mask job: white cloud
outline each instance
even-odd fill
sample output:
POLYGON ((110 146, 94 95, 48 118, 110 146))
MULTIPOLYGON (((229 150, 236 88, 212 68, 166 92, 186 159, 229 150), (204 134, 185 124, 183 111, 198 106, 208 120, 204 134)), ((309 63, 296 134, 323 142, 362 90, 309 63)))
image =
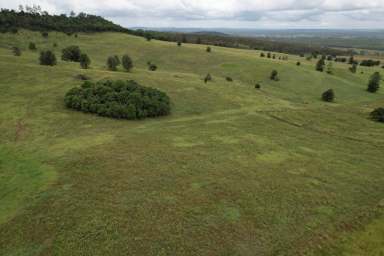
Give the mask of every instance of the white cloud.
POLYGON ((157 0, 65 0, 23 0, 16 2, 5 0, 0 0, 0 8, 16 8, 20 4, 38 4, 44 9, 56 13, 67 13, 72 10, 76 12, 84 12, 101 15, 125 26, 162 26, 185 27, 254 27, 258 28, 285 27, 322 27, 345 28, 358 28, 365 27, 380 28, 384 27, 384 0, 267 0, 157 0))

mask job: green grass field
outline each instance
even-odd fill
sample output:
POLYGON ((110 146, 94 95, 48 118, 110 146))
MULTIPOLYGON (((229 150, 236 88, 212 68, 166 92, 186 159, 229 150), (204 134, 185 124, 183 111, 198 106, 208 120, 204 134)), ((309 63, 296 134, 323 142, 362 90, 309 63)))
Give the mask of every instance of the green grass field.
POLYGON ((369 120, 369 113, 374 107, 384 106, 384 90, 372 95, 366 91, 368 78, 377 68, 362 68, 355 74, 350 73, 346 64, 334 64, 334 75, 314 71, 315 62, 290 55, 288 61, 259 58, 261 52, 212 47, 212 53, 207 53, 204 45, 183 44, 180 48, 174 43, 154 41, 117 33, 81 34, 76 38, 52 32, 46 40, 37 33, 21 31, 16 35, 0 34, 0 255, 253 255, 384 255, 384 125, 369 120), (172 114, 166 117, 136 121, 116 120, 73 111, 65 108, 63 100, 66 91, 82 83, 73 77, 84 73, 94 79, 133 79, 143 85, 157 88, 167 93, 172 99, 172 114), (60 61, 61 48, 76 44, 92 59, 91 70, 81 70, 78 63, 60 61), (109 55, 126 53, 132 56, 135 67, 131 73, 106 71, 105 60, 109 55), (38 49, 53 49, 59 61, 57 67, 38 66, 38 53, 26 49, 30 41, 36 42, 38 49), (336 91, 336 102, 328 104, 320 100, 321 93, 330 87, 336 91), (269 75, 274 68, 279 72, 280 82, 269 81, 269 75), (14 45, 22 47, 22 57, 14 56, 9 48, 14 45), (159 66, 156 72, 147 71, 148 60, 159 66), (209 72, 214 80, 205 85, 202 79, 209 72), (254 88, 255 82, 262 83, 261 91, 254 88), (225 76, 232 76, 234 83, 225 81, 225 76), (295 66, 300 59, 302 66, 295 66))

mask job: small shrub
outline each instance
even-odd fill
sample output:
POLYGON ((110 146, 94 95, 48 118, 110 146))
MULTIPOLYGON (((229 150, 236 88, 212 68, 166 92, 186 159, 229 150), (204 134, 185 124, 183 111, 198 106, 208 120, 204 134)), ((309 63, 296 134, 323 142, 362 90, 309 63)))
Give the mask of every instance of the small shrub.
POLYGON ((255 89, 261 89, 261 84, 257 83, 255 86, 255 89))
POLYGON ((384 122, 384 108, 381 107, 376 109, 370 113, 370 117, 374 120, 380 122, 384 122))
POLYGON ((131 58, 126 54, 124 56, 123 54, 122 61, 122 65, 124 69, 128 72, 133 68, 133 63, 131 58))
POLYGON ((111 56, 107 58, 107 62, 106 64, 108 69, 112 71, 116 71, 117 69, 118 63, 115 57, 116 56, 111 56))
POLYGON ((316 66, 316 70, 320 72, 323 72, 324 70, 325 62, 323 58, 322 58, 317 62, 316 66))
POLYGON ((274 70, 271 72, 270 79, 274 81, 279 81, 278 74, 279 73, 275 70, 274 70))
POLYGON ((208 46, 206 49, 206 52, 210 53, 211 51, 211 47, 208 46))
POLYGON ((53 48, 54 46, 55 48, 59 46, 58 45, 55 41, 53 44, 53 48))
POLYGON ((380 83, 381 77, 379 72, 375 72, 371 77, 369 82, 368 85, 367 91, 374 93, 378 91, 380 87, 380 83))
POLYGON ((111 81, 107 80, 94 83, 87 81, 79 88, 78 87, 74 88, 67 92, 64 99, 66 107, 79 111, 96 114, 102 116, 121 119, 141 119, 149 117, 156 117, 170 114, 170 99, 165 93, 153 88, 145 87, 138 84, 134 81, 111 81))
POLYGON ((74 46, 69 46, 63 49, 62 52, 62 60, 66 61, 70 61, 79 62, 80 60, 80 58, 81 52, 79 47, 72 45, 74 46))
POLYGON ((153 64, 154 63, 150 63, 148 66, 148 69, 151 71, 156 71, 157 69, 157 65, 153 64))
POLYGON ((48 65, 52 66, 57 64, 56 59, 56 58, 53 52, 49 50, 45 51, 41 51, 39 59, 40 65, 48 65))
POLYGON ((205 76, 204 81, 206 84, 207 82, 212 80, 212 77, 209 73, 205 76))
POLYGON ((79 55, 81 56, 80 57, 79 60, 81 68, 86 69, 88 69, 91 62, 91 61, 87 54, 83 53, 79 55))
POLYGON ((226 79, 226 81, 231 82, 233 82, 233 79, 232 78, 227 76, 226 79))
POLYGON ((296 65, 299 66, 301 65, 301 62, 297 62, 296 65))
POLYGON ((264 58, 265 56, 265 55, 262 51, 260 54, 260 57, 264 58))
POLYGON ((179 48, 182 44, 179 40, 177 43, 177 46, 179 46, 179 48))
POLYGON ((267 54, 267 58, 271 58, 271 53, 269 51, 267 54))
POLYGON ((333 102, 335 97, 335 95, 333 89, 329 89, 323 93, 322 96, 322 100, 326 102, 333 102))
POLYGON ((41 34, 43 38, 47 38, 49 34, 47 33, 49 32, 44 31, 42 32, 41 33, 41 34))
POLYGON ((37 49, 36 45, 34 44, 36 43, 30 42, 28 47, 30 51, 31 50, 33 51, 37 49))
POLYGON ((16 46, 12 47, 12 52, 14 56, 21 56, 21 49, 18 47, 14 47, 16 46))
POLYGON ((349 69, 351 73, 356 73, 357 71, 357 64, 355 63, 353 63, 351 67, 349 69))

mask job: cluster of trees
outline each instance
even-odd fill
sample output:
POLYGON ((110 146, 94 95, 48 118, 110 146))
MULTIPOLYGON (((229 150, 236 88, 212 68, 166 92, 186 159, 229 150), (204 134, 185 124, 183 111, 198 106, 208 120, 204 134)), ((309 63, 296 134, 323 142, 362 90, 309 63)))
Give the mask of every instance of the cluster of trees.
POLYGON ((367 59, 369 60, 362 60, 360 63, 361 66, 365 66, 370 67, 375 66, 379 66, 381 62, 377 60, 367 59))
POLYGON ((128 72, 129 72, 132 70, 133 66, 133 62, 129 55, 125 54, 124 54, 121 59, 121 62, 120 59, 117 55, 109 56, 106 63, 108 69, 112 71, 116 71, 118 66, 121 64, 122 64, 124 70, 128 72))
POLYGON ((153 88, 145 87, 140 85, 134 81, 113 81, 107 80, 94 83, 87 81, 80 87, 72 88, 65 96, 65 105, 69 108, 88 113, 94 113, 103 116, 122 119, 141 119, 149 117, 153 117, 162 116, 170 114, 170 99, 165 93, 153 88))
POLYGON ((73 45, 67 47, 62 50, 62 57, 61 57, 63 61, 68 61, 79 62, 81 67, 84 69, 88 69, 90 65, 91 61, 87 54, 83 53, 78 46, 73 45))

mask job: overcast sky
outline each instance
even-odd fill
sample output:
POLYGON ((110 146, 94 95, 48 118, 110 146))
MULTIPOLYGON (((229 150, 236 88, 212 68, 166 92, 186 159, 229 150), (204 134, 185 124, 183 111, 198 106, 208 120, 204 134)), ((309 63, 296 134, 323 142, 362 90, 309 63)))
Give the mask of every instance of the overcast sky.
POLYGON ((260 29, 267 28, 384 28, 384 0, 65 0, 46 0, 22 1, 0 0, 0 8, 17 9, 19 4, 40 5, 43 9, 53 13, 68 13, 72 10, 76 12, 83 12, 100 15, 126 27, 142 26, 147 27, 210 27, 233 28, 256 28, 260 29))

